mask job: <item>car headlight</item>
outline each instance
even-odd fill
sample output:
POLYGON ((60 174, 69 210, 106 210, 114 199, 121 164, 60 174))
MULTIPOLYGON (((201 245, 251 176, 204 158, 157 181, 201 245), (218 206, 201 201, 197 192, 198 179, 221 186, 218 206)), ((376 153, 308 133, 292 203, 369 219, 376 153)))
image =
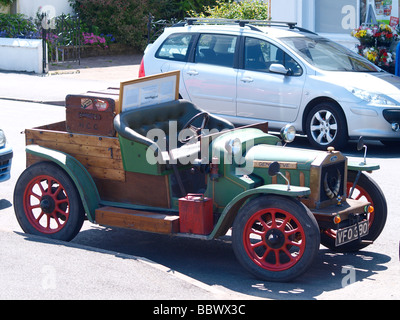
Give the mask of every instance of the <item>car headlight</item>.
POLYGON ((4 133, 2 129, 0 129, 0 147, 4 147, 4 146, 6 143, 6 138, 4 133))
POLYGON ((393 106, 398 105, 394 101, 387 97, 383 95, 356 88, 349 88, 348 90, 355 96, 358 98, 363 100, 371 104, 376 105, 382 105, 393 106))
POLYGON ((296 130, 294 126, 289 124, 288 124, 281 128, 280 135, 282 139, 285 143, 290 143, 294 141, 296 134, 296 130))

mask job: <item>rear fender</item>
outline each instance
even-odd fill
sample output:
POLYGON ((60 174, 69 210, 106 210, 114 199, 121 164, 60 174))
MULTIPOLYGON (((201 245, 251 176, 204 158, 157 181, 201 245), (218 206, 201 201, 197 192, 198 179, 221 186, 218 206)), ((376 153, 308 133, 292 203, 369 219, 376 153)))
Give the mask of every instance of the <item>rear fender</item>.
POLYGON ((248 190, 242 193, 237 196, 226 206, 221 215, 213 231, 209 236, 210 239, 225 235, 226 233, 232 225, 235 218, 239 210, 244 204, 248 200, 253 197, 272 194, 277 195, 286 196, 284 197, 294 198, 306 196, 311 193, 310 188, 306 187, 290 186, 290 190, 288 190, 288 186, 284 185, 276 184, 269 184, 271 185, 266 185, 253 189, 248 190))
POLYGON ((30 145, 26 147, 26 152, 35 156, 54 162, 67 172, 67 173, 73 181, 80 195, 81 200, 89 221, 94 222, 95 210, 99 207, 100 197, 96 186, 91 176, 84 166, 77 160, 73 157, 65 153, 36 145, 30 145))

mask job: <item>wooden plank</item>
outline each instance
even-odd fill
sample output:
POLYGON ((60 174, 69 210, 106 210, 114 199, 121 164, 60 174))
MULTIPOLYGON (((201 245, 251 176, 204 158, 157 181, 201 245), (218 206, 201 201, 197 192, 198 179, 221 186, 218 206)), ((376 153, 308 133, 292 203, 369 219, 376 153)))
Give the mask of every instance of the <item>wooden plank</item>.
POLYGON ((179 232, 179 216, 162 214, 158 213, 135 210, 112 207, 102 207, 95 210, 96 223, 107 226, 111 226, 151 232, 166 234, 170 234, 179 232))
POLYGON ((116 170, 103 168, 93 167, 87 167, 88 172, 92 175, 93 178, 96 178, 104 180, 112 180, 122 182, 126 181, 125 180, 125 171, 121 170, 116 170))
MULTIPOLYGON (((102 180, 107 180, 103 182, 107 185, 107 181, 112 180, 114 180, 118 182, 118 183, 122 183, 126 180, 125 176, 125 172, 122 168, 121 170, 108 168, 104 168, 87 165, 76 157, 75 158, 82 163, 91 175, 94 178, 102 180)), ((43 159, 36 156, 30 154, 26 154, 26 159, 27 167, 39 161, 42 161, 43 159)), ((73 156, 75 155, 70 155, 73 156)))
POLYGON ((66 143, 61 143, 52 141, 40 140, 35 140, 31 142, 33 143, 27 141, 27 145, 31 144, 35 144, 52 149, 57 150, 73 155, 82 155, 92 157, 104 158, 118 160, 122 160, 122 157, 120 148, 115 148, 104 146, 94 146, 78 144, 66 143))
POLYGON ((94 157, 89 157, 85 155, 74 154, 70 154, 83 164, 86 168, 93 167, 103 168, 107 169, 124 170, 122 160, 118 159, 113 159, 94 157))
POLYGON ((102 199, 102 200, 132 204, 146 205, 154 207, 171 208, 168 176, 162 176, 152 175, 130 172, 125 172, 125 177, 126 179, 124 183, 118 181, 94 179, 102 199))
MULTIPOLYGON (((71 134, 65 131, 54 131, 42 129, 26 129, 26 145, 34 144, 67 153, 80 161, 94 178, 105 180, 114 180, 121 182, 125 182, 125 173, 123 167, 121 152, 118 138, 98 136, 82 134, 71 134)), ((27 155, 27 165, 30 165, 39 160, 27 155)), ((43 127, 50 128, 57 128, 63 125, 59 123, 43 127)))
MULTIPOLYGON (((168 176, 159 176, 128 172, 124 172, 120 146, 118 138, 83 134, 69 133, 65 131, 53 131, 61 128, 65 128, 65 122, 62 122, 26 130, 26 145, 35 144, 64 152, 76 158, 88 171, 94 179, 102 200, 108 201, 119 202, 130 204, 150 205, 156 207, 171 208, 168 176)), ((38 161, 44 160, 27 153, 27 167, 38 161)))
POLYGON ((30 144, 39 144, 35 141, 48 141, 60 143, 65 144, 75 144, 89 146, 101 146, 107 148, 119 148, 119 142, 118 138, 114 137, 97 136, 93 135, 79 134, 71 133, 60 131, 43 130, 35 129, 26 129, 25 131, 27 143, 30 144))

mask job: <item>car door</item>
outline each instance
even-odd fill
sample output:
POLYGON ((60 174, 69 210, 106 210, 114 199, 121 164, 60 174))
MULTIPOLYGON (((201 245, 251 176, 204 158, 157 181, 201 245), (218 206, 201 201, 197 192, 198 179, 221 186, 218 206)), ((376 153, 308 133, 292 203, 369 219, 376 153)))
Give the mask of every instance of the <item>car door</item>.
POLYGON ((261 119, 280 122, 292 122, 296 119, 301 102, 303 89, 305 81, 305 76, 300 65, 285 52, 273 44, 264 40, 250 37, 245 37, 243 41, 244 46, 243 59, 241 67, 238 73, 237 90, 237 116, 261 119), (270 67, 273 65, 283 65, 288 71, 287 75, 281 73, 271 72, 270 67))
POLYGON ((238 41, 238 37, 234 35, 228 35, 205 33, 200 34, 193 55, 192 62, 188 62, 185 66, 182 75, 185 87, 190 100, 197 106, 215 114, 229 115, 236 116, 236 88, 237 68, 234 68, 235 64, 235 54, 238 41))
MULTIPOLYGON (((153 75, 155 74, 178 70, 182 72, 187 62, 195 34, 191 33, 173 33, 161 44, 155 54, 155 58, 145 63, 146 71, 146 75, 153 75)), ((182 77, 180 77, 180 95, 185 98, 187 94, 185 90, 185 86, 182 77)))

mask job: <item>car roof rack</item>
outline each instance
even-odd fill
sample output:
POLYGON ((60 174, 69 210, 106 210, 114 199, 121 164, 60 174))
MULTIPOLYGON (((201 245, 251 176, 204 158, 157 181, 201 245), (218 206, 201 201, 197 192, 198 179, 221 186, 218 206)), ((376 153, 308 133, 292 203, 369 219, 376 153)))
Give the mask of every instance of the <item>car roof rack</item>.
POLYGON ((249 26, 253 30, 262 31, 254 26, 269 26, 267 27, 276 26, 280 26, 278 27, 286 26, 290 29, 296 29, 300 31, 315 34, 315 33, 306 29, 297 26, 296 22, 277 21, 271 20, 248 20, 234 19, 212 18, 206 18, 189 17, 185 18, 186 25, 213 24, 219 24, 228 25, 237 24, 241 27, 249 26))
POLYGON ((298 24, 295 22, 276 21, 270 20, 248 20, 234 19, 212 18, 204 18, 190 17, 185 19, 187 25, 202 24, 239 24, 239 26, 243 27, 249 24, 254 25, 264 26, 277 25, 281 25, 279 26, 285 25, 292 29, 298 24))

